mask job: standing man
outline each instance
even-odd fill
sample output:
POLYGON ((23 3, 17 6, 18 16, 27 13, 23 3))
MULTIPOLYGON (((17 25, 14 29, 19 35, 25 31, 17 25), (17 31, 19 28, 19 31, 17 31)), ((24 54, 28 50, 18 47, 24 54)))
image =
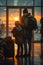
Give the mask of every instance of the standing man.
POLYGON ((24 46, 25 52, 25 56, 27 56, 27 41, 29 45, 29 50, 28 54, 30 57, 31 49, 32 37, 33 30, 36 30, 37 26, 36 20, 33 16, 32 17, 30 13, 28 13, 28 9, 26 7, 23 11, 23 16, 21 18, 21 25, 23 29, 24 33, 24 46))

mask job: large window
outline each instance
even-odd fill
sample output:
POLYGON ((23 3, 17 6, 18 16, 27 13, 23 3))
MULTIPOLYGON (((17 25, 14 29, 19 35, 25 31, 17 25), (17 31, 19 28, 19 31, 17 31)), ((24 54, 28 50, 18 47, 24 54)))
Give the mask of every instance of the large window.
POLYGON ((34 3, 35 6, 41 6, 41 0, 35 0, 34 3))
POLYGON ((41 7, 34 7, 34 16, 37 20, 37 22, 40 22, 41 16, 41 7))
POLYGON ((0 6, 6 6, 6 0, 0 0, 0 6))
POLYGON ((20 16, 19 18, 20 14, 20 13, 19 9, 9 9, 9 23, 8 21, 9 25, 8 24, 9 28, 9 33, 7 34, 11 35, 11 32, 12 30, 15 26, 15 22, 20 20, 20 16))
POLYGON ((31 0, 8 0, 7 3, 8 6, 33 6, 33 0, 29 1, 31 0))
POLYGON ((41 39, 40 29, 41 25, 40 23, 41 15, 41 8, 39 7, 34 7, 34 17, 36 18, 38 27, 38 32, 34 32, 34 40, 36 40, 40 41, 41 39))
POLYGON ((42 1, 41 5, 43 6, 43 0, 42 1))
MULTIPOLYGON (((40 55, 41 55, 41 44, 40 44, 40 40, 41 40, 40 27, 41 27, 40 20, 42 15, 43 16, 43 0, 0 0, 0 37, 4 38, 3 37, 5 37, 10 35, 12 36, 11 32, 14 26, 15 26, 15 21, 20 19, 20 13, 22 15, 23 13, 22 13, 23 12, 23 9, 24 7, 29 7, 30 9, 27 10, 32 14, 34 14, 34 16, 36 19, 37 20, 37 25, 38 25, 38 31, 34 31, 34 40, 33 41, 36 41, 36 43, 34 43, 32 44, 32 54, 34 56, 34 65, 40 65, 40 55), (33 12, 32 12, 32 9, 33 9, 33 12), (8 35, 6 33, 8 33, 8 35), (38 43, 37 41, 39 41, 38 43), (39 64, 37 64, 38 62, 39 64), (31 8, 33 8, 31 9, 31 8), (11 7, 11 8, 10 8, 11 7), (23 8, 22 7, 23 7, 23 8)), ((17 50, 17 45, 14 45, 14 48, 17 50)), ((16 52, 14 51, 16 53, 16 52)), ((42 50, 43 51, 43 50, 42 50)))
POLYGON ((0 35, 1 39, 3 37, 6 37, 6 8, 4 7, 0 7, 0 33, 1 31, 0 35))
POLYGON ((42 18, 43 16, 43 6, 42 8, 42 18))
MULTIPOLYGON (((5 30, 6 28, 6 24, 7 26, 6 22, 7 18, 6 17, 6 12, 7 14, 6 10, 8 6, 9 7, 10 6, 18 6, 16 7, 20 6, 18 7, 23 6, 29 6, 33 8, 34 6, 34 13, 33 11, 34 15, 35 19, 36 17, 38 28, 38 32, 37 36, 35 32, 34 36, 34 40, 40 40, 41 36, 40 31, 40 24, 41 14, 43 17, 43 0, 30 0, 32 1, 28 0, 27 1, 25 0, 21 1, 23 0, 0 0, 0 19, 5 22, 3 22, 5 25, 5 30), (7 7, 6 8, 6 6, 7 4, 7 7), (6 3, 6 2, 7 2, 8 3, 6 3), (42 7, 41 8, 41 6, 42 6, 42 7)), ((11 10, 13 9, 9 9, 9 15, 8 13, 9 17, 9 25, 14 24, 12 23, 15 23, 10 21, 14 21, 14 17, 17 16, 15 15, 16 13, 18 17, 19 15, 20 17, 20 14, 18 15, 17 11, 18 13, 17 9, 13 10, 15 9, 11 10)), ((29 11, 32 15, 32 10, 30 9, 29 10, 29 11)), ((24 10, 22 9, 21 8, 22 11, 21 12, 24 10)), ((12 29, 11 27, 10 29, 12 29)))

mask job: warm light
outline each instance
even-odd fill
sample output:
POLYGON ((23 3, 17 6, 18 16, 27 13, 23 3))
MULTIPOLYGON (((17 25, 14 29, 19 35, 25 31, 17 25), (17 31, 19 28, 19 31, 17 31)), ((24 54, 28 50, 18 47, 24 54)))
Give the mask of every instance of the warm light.
POLYGON ((12 40, 15 40, 15 37, 12 36, 12 40))
POLYGON ((16 57, 17 53, 18 46, 15 42, 14 46, 14 50, 15 54, 14 54, 16 57))
POLYGON ((39 21, 40 23, 41 16, 36 15, 35 17, 38 23, 39 21))
POLYGON ((15 21, 19 21, 19 17, 15 17, 14 19, 15 21))
POLYGON ((35 15, 35 19, 36 17, 37 22, 40 22, 41 17, 39 13, 36 12, 35 15))

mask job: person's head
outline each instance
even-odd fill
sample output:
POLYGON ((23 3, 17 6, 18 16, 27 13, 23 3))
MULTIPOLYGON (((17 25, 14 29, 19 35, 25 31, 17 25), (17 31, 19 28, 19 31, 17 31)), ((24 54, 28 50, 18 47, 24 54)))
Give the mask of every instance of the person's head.
POLYGON ((15 26, 18 26, 19 25, 19 21, 15 21, 15 26))
POLYGON ((28 13, 28 9, 26 7, 25 9, 24 7, 23 14, 27 14, 28 13))

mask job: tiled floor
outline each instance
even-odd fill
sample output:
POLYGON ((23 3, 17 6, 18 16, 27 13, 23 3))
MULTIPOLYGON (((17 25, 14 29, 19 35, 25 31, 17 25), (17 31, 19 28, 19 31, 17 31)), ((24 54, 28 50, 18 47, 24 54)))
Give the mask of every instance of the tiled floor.
POLYGON ((40 43, 36 43, 35 45, 34 43, 34 58, 33 56, 29 57, 30 56, 24 57, 17 57, 19 58, 15 57, 14 56, 14 61, 12 58, 8 59, 5 60, 7 61, 4 61, 0 64, 5 65, 43 65, 43 57, 41 57, 41 47, 40 43))
POLYGON ((28 57, 17 57, 19 58, 15 57, 14 56, 14 60, 12 59, 6 59, 6 61, 2 61, 1 65, 43 65, 43 58, 42 58, 38 56, 34 56, 34 59, 30 58, 32 57, 26 56, 28 57))

